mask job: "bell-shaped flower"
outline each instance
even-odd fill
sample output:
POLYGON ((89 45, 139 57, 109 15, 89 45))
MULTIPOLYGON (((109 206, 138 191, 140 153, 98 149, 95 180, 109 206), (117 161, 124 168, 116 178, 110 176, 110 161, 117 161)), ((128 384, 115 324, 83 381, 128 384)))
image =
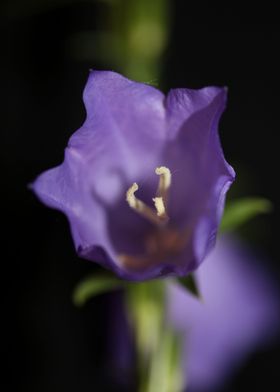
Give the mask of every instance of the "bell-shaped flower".
POLYGON ((33 184, 33 190, 44 203, 65 213, 69 220, 78 256, 94 261, 115 272, 119 277, 134 280, 143 280, 166 275, 183 276, 196 269, 213 246, 223 209, 225 195, 234 178, 234 171, 225 161, 218 134, 218 121, 225 107, 226 93, 225 88, 207 87, 199 90, 181 89, 171 90, 166 96, 154 87, 129 80, 117 73, 104 71, 91 71, 84 93, 87 116, 83 126, 73 134, 65 151, 65 158, 62 164, 41 174, 33 184))

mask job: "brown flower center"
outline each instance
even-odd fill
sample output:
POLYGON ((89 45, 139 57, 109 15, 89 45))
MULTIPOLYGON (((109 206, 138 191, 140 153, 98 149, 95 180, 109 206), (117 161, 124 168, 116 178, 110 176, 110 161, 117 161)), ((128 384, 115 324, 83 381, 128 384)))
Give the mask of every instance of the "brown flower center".
POLYGON ((174 261, 177 255, 182 252, 188 241, 189 237, 189 231, 180 232, 177 230, 169 228, 165 228, 157 230, 148 235, 145 242, 145 247, 146 251, 145 255, 135 256, 137 255, 120 254, 119 259, 123 267, 128 270, 135 271, 140 271, 156 265, 163 262, 168 261, 174 257, 174 261))

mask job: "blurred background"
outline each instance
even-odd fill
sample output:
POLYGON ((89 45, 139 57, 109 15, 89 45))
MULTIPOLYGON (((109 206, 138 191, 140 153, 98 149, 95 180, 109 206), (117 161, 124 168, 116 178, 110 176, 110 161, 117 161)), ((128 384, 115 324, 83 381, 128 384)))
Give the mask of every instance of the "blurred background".
MULTIPOLYGON (((2 279, 4 294, 2 323, 6 330, 2 334, 4 348, 3 359, 8 368, 3 379, 5 390, 36 391, 134 391, 131 385, 118 385, 118 374, 108 371, 108 355, 110 351, 110 329, 109 295, 97 297, 81 309, 74 308, 71 298, 73 289, 80 278, 96 269, 90 262, 78 259, 75 253, 67 221, 61 213, 45 208, 26 187, 39 173, 60 163, 63 158, 63 150, 69 137, 83 122, 85 114, 81 96, 90 69, 110 69, 130 74, 133 61, 140 62, 144 55, 151 60, 149 69, 141 68, 144 80, 160 87, 165 91, 172 87, 198 88, 208 85, 229 86, 229 104, 220 124, 220 133, 226 157, 235 168, 238 176, 229 197, 256 195, 271 199, 275 210, 270 216, 261 216, 242 228, 241 234, 259 254, 263 254, 265 262, 277 281, 280 282, 278 210, 278 151, 280 66, 279 56, 280 28, 278 21, 267 23, 265 11, 260 9, 259 19, 253 19, 233 8, 219 9, 210 4, 194 6, 190 2, 173 0, 165 14, 159 16, 169 27, 163 36, 149 24, 137 32, 135 40, 140 44, 150 40, 152 52, 145 45, 139 58, 122 41, 123 30, 133 27, 133 17, 117 6, 118 1, 30 0, 1 0, 1 93, 3 113, 1 119, 1 155, 3 212, 2 279), (155 75, 159 76, 146 80, 144 75, 155 75), (155 52, 159 61, 152 59, 155 52)), ((275 390, 280 386, 279 373, 279 359, 280 349, 278 345, 256 353, 248 358, 246 364, 222 391, 275 390)))

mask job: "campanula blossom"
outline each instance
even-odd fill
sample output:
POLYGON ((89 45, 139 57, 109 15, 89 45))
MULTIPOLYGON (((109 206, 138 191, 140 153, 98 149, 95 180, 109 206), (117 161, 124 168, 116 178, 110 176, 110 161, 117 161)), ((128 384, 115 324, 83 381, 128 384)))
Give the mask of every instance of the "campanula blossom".
POLYGON ((276 338, 280 326, 279 307, 279 293, 273 281, 267 275, 258 259, 233 238, 223 238, 201 266, 196 273, 202 298, 200 302, 176 284, 171 284, 168 288, 168 317, 170 322, 181 336, 183 343, 182 358, 185 378, 188 386, 187 391, 202 392, 217 391, 221 385, 255 349, 268 343, 270 339, 276 338))
POLYGON ((62 164, 41 174, 32 185, 33 189, 42 202, 65 213, 69 220, 76 249, 80 257, 94 261, 115 272, 119 277, 132 280, 143 280, 166 275, 183 276, 196 269, 214 245, 217 230, 223 209, 225 194, 234 178, 234 171, 225 160, 220 144, 218 133, 218 121, 225 107, 226 88, 208 87, 196 90, 184 89, 172 89, 167 96, 152 86, 132 81, 116 73, 107 71, 91 71, 85 88, 84 99, 87 115, 84 124, 70 138, 62 164))

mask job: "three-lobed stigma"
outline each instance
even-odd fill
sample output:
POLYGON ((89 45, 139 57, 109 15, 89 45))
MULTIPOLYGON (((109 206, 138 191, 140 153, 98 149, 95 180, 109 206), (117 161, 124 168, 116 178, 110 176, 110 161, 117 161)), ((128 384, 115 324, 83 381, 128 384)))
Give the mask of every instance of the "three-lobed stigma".
POLYGON ((161 225, 166 223, 169 218, 167 212, 168 195, 169 189, 171 185, 171 173, 169 169, 164 166, 155 168, 155 173, 160 177, 157 191, 156 195, 153 199, 155 209, 153 209, 147 205, 135 196, 135 193, 139 188, 137 183, 133 183, 131 187, 127 191, 126 195, 126 199, 130 207, 138 213, 153 223, 157 225, 161 225))

